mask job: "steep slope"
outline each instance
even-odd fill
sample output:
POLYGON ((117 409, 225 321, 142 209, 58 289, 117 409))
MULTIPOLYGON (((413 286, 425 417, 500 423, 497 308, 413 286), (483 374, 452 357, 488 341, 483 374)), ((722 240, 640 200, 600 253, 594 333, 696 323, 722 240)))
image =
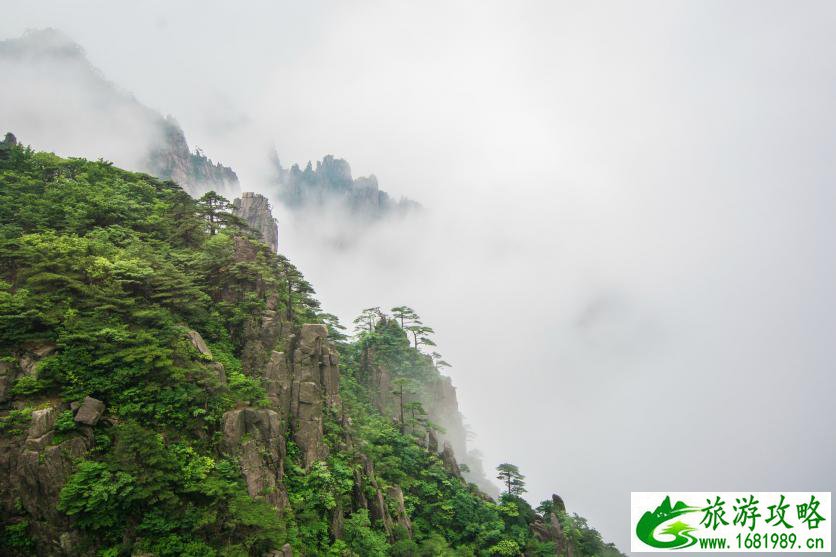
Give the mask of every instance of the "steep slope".
POLYGON ((213 190, 232 198, 239 193, 238 177, 230 168, 213 162, 197 149, 191 152, 182 130, 176 122, 143 105, 134 97, 107 80, 88 60, 82 48, 54 28, 28 32, 21 37, 0 42, 0 121, 41 147, 64 153, 79 154, 93 158, 104 157, 130 169, 146 172, 164 179, 173 179, 194 196, 213 190))
POLYGON ((240 198, 234 199, 232 206, 233 214, 244 221, 248 226, 259 233, 262 241, 268 245, 274 253, 278 251, 278 224, 272 213, 269 200, 261 194, 250 192, 244 192, 240 198))
POLYGON ((495 501, 464 480, 451 451, 433 444, 436 426, 422 419, 393 418, 379 401, 390 394, 375 383, 373 369, 386 365, 394 381, 411 376, 425 385, 437 378, 437 362, 407 342, 403 326, 381 314, 355 342, 347 342, 333 318, 321 312, 310 285, 290 262, 261 242, 258 233, 209 204, 195 201, 174 183, 120 170, 107 163, 64 158, 23 148, 9 137, 0 144, 0 553, 10 555, 491 555, 618 554, 581 520, 567 515, 558 497, 535 512, 520 496, 507 494, 495 501))

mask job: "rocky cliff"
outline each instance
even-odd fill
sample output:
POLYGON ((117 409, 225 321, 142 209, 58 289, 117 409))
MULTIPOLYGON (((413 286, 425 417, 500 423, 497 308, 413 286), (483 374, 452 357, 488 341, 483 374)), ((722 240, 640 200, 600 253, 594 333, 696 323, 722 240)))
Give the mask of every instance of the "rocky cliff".
POLYGON ((158 121, 158 140, 151 147, 141 169, 157 177, 175 181, 192 196, 197 197, 209 191, 214 191, 225 197, 233 197, 241 191, 237 175, 232 169, 210 159, 198 148, 191 152, 183 131, 177 122, 169 116, 158 121))
POLYGON ((287 170, 283 167, 277 156, 273 155, 273 165, 279 200, 291 209, 314 208, 336 208, 347 211, 359 219, 376 219, 388 216, 403 215, 411 211, 420 210, 420 204, 405 198, 395 201, 387 192, 380 190, 375 176, 353 178, 349 162, 329 155, 316 162, 315 168, 309 161, 303 170, 296 163, 287 170))
POLYGON ((440 375, 432 358, 410 344, 400 324, 384 316, 354 342, 329 334, 334 320, 323 314, 302 274, 253 230, 235 219, 219 230, 198 203, 173 183, 121 170, 104 161, 70 160, 22 148, 10 136, 0 144, 0 509, 0 554, 91 557, 95 555, 169 556, 414 555, 618 555, 592 530, 568 517, 559 498, 535 510, 517 494, 504 494, 496 501, 467 481, 455 448, 462 428, 451 383, 440 375), (433 420, 452 422, 445 434, 433 420))
POLYGON ((31 30, 18 38, 0 41, 0 121, 38 147, 73 156, 84 156, 94 160, 102 157, 126 168, 149 173, 160 178, 173 180, 195 197, 212 189, 230 199, 240 193, 238 178, 233 170, 211 160, 198 149, 191 150, 182 129, 175 121, 144 105, 131 94, 108 80, 88 59, 83 48, 60 31, 54 29, 31 30))
MULTIPOLYGON (((404 405, 417 401, 425 413, 425 419, 440 427, 426 433, 423 442, 431 452, 439 454, 448 465, 469 482, 473 482, 485 493, 493 497, 499 496, 499 489, 487 477, 479 454, 468 446, 466 426, 458 405, 456 390, 451 378, 440 373, 433 365, 431 358, 425 357, 412 362, 409 375, 403 373, 403 360, 398 358, 395 362, 388 358, 378 358, 374 347, 364 356, 367 361, 364 379, 370 390, 373 402, 378 410, 395 419, 399 419, 400 403, 396 385, 399 377, 418 377, 410 380, 410 385, 404 396, 404 405), (463 474, 458 464, 465 464, 463 474)), ((381 330, 397 327, 394 320, 387 320, 377 324, 381 330)), ((405 339, 402 331, 396 331, 394 335, 401 335, 405 339)))
POLYGON ((254 230, 259 232, 261 238, 274 252, 278 251, 278 224, 272 213, 269 202, 263 195, 250 192, 244 192, 241 197, 233 200, 233 214, 242 219, 254 230))

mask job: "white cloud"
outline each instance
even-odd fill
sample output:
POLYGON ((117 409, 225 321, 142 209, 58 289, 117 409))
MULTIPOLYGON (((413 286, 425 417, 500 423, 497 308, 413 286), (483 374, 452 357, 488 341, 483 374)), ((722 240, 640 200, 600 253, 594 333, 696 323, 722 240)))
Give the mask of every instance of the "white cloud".
POLYGON ((196 143, 240 172, 244 189, 265 190, 261 158, 268 139, 276 143, 283 162, 303 162, 330 153, 349 159, 357 176, 375 172, 384 190, 418 199, 431 210, 424 218, 371 231, 351 252, 325 249, 311 240, 333 225, 325 217, 296 226, 289 215, 280 215, 280 243, 317 287, 325 307, 347 319, 368 305, 410 304, 436 329, 441 350, 452 364, 461 402, 487 464, 515 461, 528 477, 532 501, 557 491, 607 537, 627 547, 629 490, 833 489, 833 369, 836 307, 834 123, 833 6, 823 3, 648 2, 620 4, 376 3, 324 3, 299 9, 267 2, 232 13, 209 3, 98 6, 100 17, 89 21, 90 7, 34 9, 20 2, 0 25, 4 35, 18 34, 23 26, 59 25, 85 44, 96 65, 152 105, 175 115, 196 143), (121 21, 119 42, 101 21, 121 21))

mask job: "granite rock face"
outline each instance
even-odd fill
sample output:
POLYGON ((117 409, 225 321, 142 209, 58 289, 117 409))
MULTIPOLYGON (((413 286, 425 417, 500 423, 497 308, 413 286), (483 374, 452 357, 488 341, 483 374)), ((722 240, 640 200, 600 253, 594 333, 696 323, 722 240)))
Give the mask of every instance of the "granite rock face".
POLYGON ((283 461, 286 451, 280 416, 276 411, 270 409, 246 407, 225 412, 223 419, 223 432, 222 449, 225 453, 238 456, 242 473, 245 478, 249 495, 255 498, 263 498, 279 510, 284 509, 288 503, 287 492, 282 482, 284 474, 283 461))
POLYGON ((303 324, 297 336, 293 335, 290 339, 292 358, 284 352, 273 351, 263 371, 268 396, 289 422, 292 438, 301 450, 304 465, 307 469, 317 460, 327 455, 327 449, 323 442, 323 414, 327 407, 335 408, 339 406, 339 364, 337 352, 327 341, 327 327, 319 324, 303 324))
POLYGON ((75 415, 74 420, 78 423, 90 426, 94 426, 98 423, 105 411, 105 404, 99 400, 88 396, 82 402, 75 415))
POLYGON ((244 192, 240 198, 236 198, 233 202, 233 214, 245 221, 252 229, 260 233, 262 239, 271 249, 275 253, 278 249, 278 226, 277 221, 272 215, 270 204, 267 198, 260 194, 249 192, 244 192))
POLYGON ((29 521, 29 533, 33 539, 39 540, 39 555, 52 556, 74 555, 71 549, 78 536, 72 529, 70 519, 56 508, 60 491, 75 468, 75 461, 85 455, 93 445, 93 434, 90 428, 84 427, 66 437, 59 443, 54 443, 55 433, 54 426, 57 416, 68 408, 62 404, 53 404, 32 412, 29 426, 16 435, 5 435, 0 438, 0 516, 13 516, 25 511, 29 521))
POLYGON ((212 355, 211 351, 208 347, 200 333, 194 330, 189 330, 186 334, 190 341, 192 345, 201 355, 206 356, 211 359, 212 355))
POLYGON ((159 141, 152 148, 147 158, 146 169, 152 174, 158 177, 175 181, 187 192, 195 198, 209 191, 214 191, 226 197, 232 197, 240 191, 239 179, 232 169, 210 159, 198 147, 192 152, 186 140, 184 132, 172 117, 158 119, 159 141))

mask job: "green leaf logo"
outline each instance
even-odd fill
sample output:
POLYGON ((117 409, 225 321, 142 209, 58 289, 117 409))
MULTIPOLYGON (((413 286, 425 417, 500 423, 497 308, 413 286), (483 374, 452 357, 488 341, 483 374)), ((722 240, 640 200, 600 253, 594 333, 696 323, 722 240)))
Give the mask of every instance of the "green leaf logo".
POLYGON ((674 539, 660 540, 655 537, 656 529, 665 523, 681 515, 688 513, 701 511, 699 507, 691 507, 680 501, 671 507, 670 497, 666 497, 662 502, 653 512, 647 511, 638 522, 636 529, 637 537, 643 542, 651 547, 667 549, 683 549, 696 544, 697 540, 691 533, 695 528, 682 521, 677 521, 669 525, 658 534, 665 536, 673 536, 674 539))

